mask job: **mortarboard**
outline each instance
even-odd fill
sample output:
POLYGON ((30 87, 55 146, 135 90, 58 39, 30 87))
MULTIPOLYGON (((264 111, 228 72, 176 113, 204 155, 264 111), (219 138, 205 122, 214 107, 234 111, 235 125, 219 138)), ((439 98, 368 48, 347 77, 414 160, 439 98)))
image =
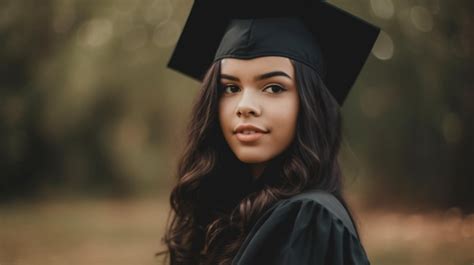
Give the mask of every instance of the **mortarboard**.
POLYGON ((305 64, 314 69, 323 79, 325 84, 341 106, 354 83, 368 56, 379 33, 379 28, 333 5, 321 0, 295 0, 291 1, 273 0, 242 0, 238 1, 218 0, 195 0, 185 25, 167 66, 201 82, 211 63, 223 58, 238 58, 247 59, 263 56, 284 56, 305 64))

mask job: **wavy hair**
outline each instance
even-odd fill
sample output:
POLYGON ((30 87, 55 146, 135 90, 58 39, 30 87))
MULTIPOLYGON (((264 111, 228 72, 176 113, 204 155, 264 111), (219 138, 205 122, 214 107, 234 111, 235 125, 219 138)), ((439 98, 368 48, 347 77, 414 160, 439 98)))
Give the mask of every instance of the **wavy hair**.
POLYGON ((252 227, 261 214, 279 200, 289 197, 310 189, 318 189, 328 191, 337 197, 348 211, 350 216, 354 220, 342 193, 343 183, 341 171, 337 156, 340 148, 342 119, 338 103, 330 93, 317 73, 305 64, 292 60, 300 103, 295 137, 287 149, 277 157, 279 167, 275 167, 272 178, 262 179, 260 185, 255 185, 248 177, 248 167, 233 154, 222 135, 218 118, 218 102, 221 94, 220 83, 220 61, 215 62, 205 75, 201 89, 194 103, 191 116, 187 129, 187 140, 184 151, 178 162, 177 174, 177 183, 172 190, 170 197, 171 208, 168 218, 166 231, 162 241, 168 248, 156 255, 166 254, 170 265, 193 264, 201 265, 210 264, 229 265, 252 227))

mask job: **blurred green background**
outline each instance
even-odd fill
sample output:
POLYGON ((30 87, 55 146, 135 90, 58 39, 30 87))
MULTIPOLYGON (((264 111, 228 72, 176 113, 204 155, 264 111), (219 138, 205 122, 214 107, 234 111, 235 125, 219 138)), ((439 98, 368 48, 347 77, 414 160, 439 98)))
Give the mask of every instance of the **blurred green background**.
MULTIPOLYGON (((199 84, 165 67, 192 6, 192 0, 29 0, 0 0, 0 264, 162 264, 153 254, 162 248, 160 241, 168 212, 168 196, 173 184, 176 161, 183 144, 184 130, 199 84)), ((344 105, 344 141, 341 155, 346 181, 347 195, 358 217, 363 241, 372 264, 474 264, 474 30, 474 2, 470 0, 445 1, 439 0, 334 0, 329 2, 381 27, 382 31, 363 70, 344 105)))

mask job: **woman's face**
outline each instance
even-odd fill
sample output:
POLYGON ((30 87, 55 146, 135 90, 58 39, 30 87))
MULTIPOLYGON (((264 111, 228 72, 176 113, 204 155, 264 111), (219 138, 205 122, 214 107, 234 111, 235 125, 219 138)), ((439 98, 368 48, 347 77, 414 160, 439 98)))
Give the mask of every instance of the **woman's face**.
POLYGON ((230 58, 223 59, 221 63, 221 87, 222 91, 219 101, 219 120, 223 134, 228 144, 238 159, 253 166, 252 171, 261 173, 266 162, 278 155, 288 147, 294 137, 299 107, 299 99, 294 74, 293 66, 287 57, 267 56, 247 60, 230 58))

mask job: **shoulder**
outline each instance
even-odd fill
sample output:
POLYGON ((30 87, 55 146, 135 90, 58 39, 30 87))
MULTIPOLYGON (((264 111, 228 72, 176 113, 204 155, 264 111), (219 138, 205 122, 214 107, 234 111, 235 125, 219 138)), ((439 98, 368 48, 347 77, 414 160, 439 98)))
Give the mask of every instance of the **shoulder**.
POLYGON ((260 217, 249 233, 235 257, 233 265, 274 264, 300 264, 304 265, 315 264, 329 264, 333 265, 360 264, 366 265, 370 264, 363 247, 357 236, 348 213, 336 197, 330 193, 319 190, 310 190, 277 202, 260 217))
POLYGON ((355 236, 356 236, 355 228, 348 212, 336 196, 326 191, 314 189, 315 190, 309 190, 278 202, 274 207, 273 211, 276 213, 281 212, 302 211, 308 213, 310 208, 312 213, 318 215, 315 219, 322 218, 321 212, 325 212, 328 216, 345 227, 347 229, 355 236))

